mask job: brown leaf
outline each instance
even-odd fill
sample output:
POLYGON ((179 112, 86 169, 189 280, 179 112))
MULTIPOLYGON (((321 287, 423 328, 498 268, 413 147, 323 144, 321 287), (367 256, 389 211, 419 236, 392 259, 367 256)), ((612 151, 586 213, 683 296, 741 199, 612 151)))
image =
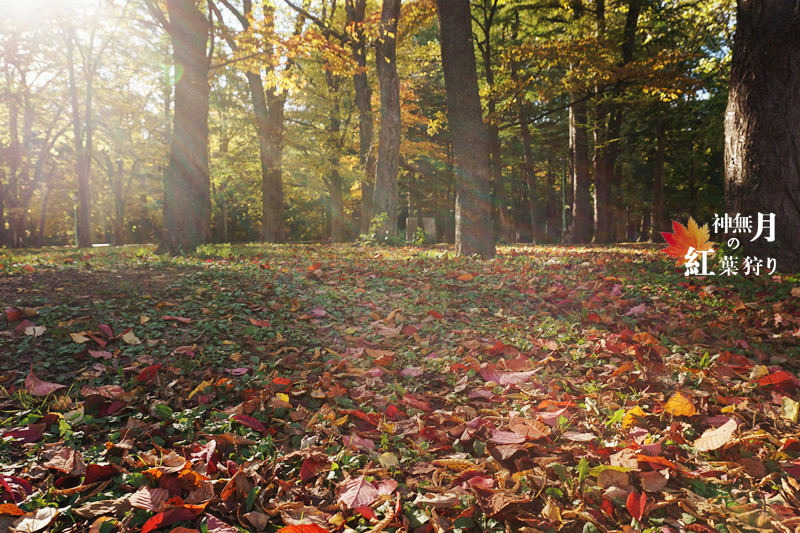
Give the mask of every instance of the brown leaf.
POLYGON ((143 486, 136 492, 130 496, 130 504, 134 507, 149 510, 155 512, 159 510, 164 502, 169 498, 169 493, 167 490, 160 488, 152 488, 147 486, 143 486))
POLYGON ((599 473, 597 483, 601 488, 616 487, 631 491, 631 486, 628 473, 617 470, 614 468, 606 468, 599 473))

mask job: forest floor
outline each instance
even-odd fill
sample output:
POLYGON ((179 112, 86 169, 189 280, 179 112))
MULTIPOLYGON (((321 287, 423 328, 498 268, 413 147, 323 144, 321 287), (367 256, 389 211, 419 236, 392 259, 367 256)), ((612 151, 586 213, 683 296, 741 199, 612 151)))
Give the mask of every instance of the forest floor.
POLYGON ((798 430, 800 346, 800 277, 784 276, 689 278, 655 246, 581 247, 501 247, 494 261, 455 258, 448 248, 383 248, 357 245, 257 246, 208 246, 189 258, 166 258, 141 247, 85 251, 0 252, 0 431, 0 530, 30 531, 232 533, 236 530, 298 532, 475 532, 596 531, 795 532, 800 525, 800 434, 798 430))

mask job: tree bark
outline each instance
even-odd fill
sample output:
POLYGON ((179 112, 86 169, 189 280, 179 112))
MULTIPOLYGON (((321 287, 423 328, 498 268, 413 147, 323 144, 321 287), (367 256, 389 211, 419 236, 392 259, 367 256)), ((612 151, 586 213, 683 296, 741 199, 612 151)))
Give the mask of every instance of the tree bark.
POLYGON ((737 27, 734 40, 729 98, 725 122, 726 201, 728 213, 733 216, 737 213, 752 217, 754 233, 758 225, 759 213, 775 215, 775 240, 769 243, 763 234, 753 242, 749 236, 741 239, 745 254, 764 260, 774 257, 781 272, 800 271, 800 135, 800 95, 797 89, 800 85, 800 7, 797 3, 780 0, 738 0, 737 27))
POLYGON ((381 16, 381 32, 379 42, 376 48, 376 62, 380 88, 381 116, 375 183, 372 208, 374 215, 386 214, 388 218, 384 223, 379 234, 381 238, 397 235, 398 174, 399 166, 399 152, 402 130, 400 112, 399 81, 396 62, 396 40, 401 0, 383 0, 381 16))
POLYGON ((208 140, 209 85, 208 81, 209 59, 205 52, 209 36, 209 22, 194 0, 167 0, 166 5, 170 20, 168 29, 172 42, 175 65, 183 66, 183 72, 175 87, 173 129, 169 165, 165 182, 164 201, 164 246, 169 253, 189 252, 209 240, 211 213, 208 140))
POLYGON ((364 235, 368 232, 372 215, 372 207, 375 177, 375 153, 373 149, 373 115, 371 103, 371 89, 368 82, 367 73, 366 39, 364 29, 366 0, 346 0, 345 5, 348 25, 353 25, 352 38, 350 42, 352 54, 357 66, 357 70, 353 77, 355 96, 355 103, 359 113, 359 160, 362 168, 361 187, 362 200, 361 209, 360 233, 364 235))
POLYGON ((476 254, 485 259, 495 256, 495 245, 491 218, 489 152, 488 140, 482 119, 470 17, 469 3, 462 0, 436 0, 438 14, 443 71, 445 80, 448 123, 453 145, 456 186, 455 238, 457 255, 469 255, 476 254))

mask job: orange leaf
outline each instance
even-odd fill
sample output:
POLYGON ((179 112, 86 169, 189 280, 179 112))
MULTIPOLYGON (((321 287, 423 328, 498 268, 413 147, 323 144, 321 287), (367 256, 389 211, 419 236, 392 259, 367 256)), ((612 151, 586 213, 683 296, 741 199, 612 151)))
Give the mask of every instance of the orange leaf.
POLYGON ((464 282, 468 282, 473 280, 474 276, 473 275, 468 273, 464 273, 456 278, 458 280, 464 282))
POLYGON ((12 503, 5 503, 0 505, 0 515, 15 516, 22 516, 26 513, 16 505, 12 503))
POLYGON ((626 412, 623 421, 623 430, 625 430, 635 423, 637 423, 638 419, 643 418, 647 416, 645 412, 637 405, 626 412))
POLYGON ((295 525, 284 527, 278 530, 278 533, 330 533, 329 530, 323 528, 318 525, 314 524, 303 524, 299 525, 295 525))
POLYGON ((709 241, 709 232, 707 224, 700 228, 691 217, 686 227, 673 220, 673 233, 662 233, 662 235, 669 246, 661 250, 668 255, 677 259, 676 266, 683 266, 686 262, 686 255, 690 247, 699 252, 711 250, 713 243, 709 241))
POLYGON ((697 414, 697 412, 691 400, 681 392, 676 392, 667 402, 664 407, 664 411, 675 416, 693 416, 697 414))

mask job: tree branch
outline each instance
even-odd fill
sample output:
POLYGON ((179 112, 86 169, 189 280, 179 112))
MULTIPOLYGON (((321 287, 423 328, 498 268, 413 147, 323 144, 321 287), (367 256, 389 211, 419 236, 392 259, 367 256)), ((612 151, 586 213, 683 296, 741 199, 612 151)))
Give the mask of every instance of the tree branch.
POLYGON ((348 35, 332 28, 318 17, 312 14, 307 10, 300 6, 295 5, 289 0, 283 0, 289 7, 310 20, 321 30, 326 37, 331 36, 335 37, 343 43, 351 41, 348 35))
POLYGON ((161 9, 156 6, 153 2, 153 0, 145 0, 145 5, 150 13, 163 28, 169 33, 171 33, 171 26, 165 15, 161 9))

